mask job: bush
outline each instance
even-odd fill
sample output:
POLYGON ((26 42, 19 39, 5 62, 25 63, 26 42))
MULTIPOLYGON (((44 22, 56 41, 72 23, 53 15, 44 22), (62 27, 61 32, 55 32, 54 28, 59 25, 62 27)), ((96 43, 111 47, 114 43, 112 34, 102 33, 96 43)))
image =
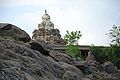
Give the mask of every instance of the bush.
POLYGON ((83 55, 82 57, 81 53, 79 49, 79 45, 75 45, 69 44, 71 45, 67 45, 67 53, 69 53, 69 55, 80 60, 84 59, 83 58, 83 55))
POLYGON ((120 68, 120 46, 114 45, 110 45, 110 47, 97 46, 93 46, 92 45, 91 50, 95 57, 98 62, 102 63, 106 61, 110 61, 116 66, 119 68, 120 68))

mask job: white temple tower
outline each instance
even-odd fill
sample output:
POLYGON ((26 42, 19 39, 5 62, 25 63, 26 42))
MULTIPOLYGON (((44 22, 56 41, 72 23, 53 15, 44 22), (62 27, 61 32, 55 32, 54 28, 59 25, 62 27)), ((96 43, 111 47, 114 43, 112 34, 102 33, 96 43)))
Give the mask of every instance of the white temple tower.
POLYGON ((54 29, 54 25, 50 20, 50 16, 48 15, 46 10, 45 9, 45 13, 42 17, 42 21, 39 25, 38 23, 38 28, 41 29, 41 28, 45 28, 45 30, 48 29, 46 30, 54 29))

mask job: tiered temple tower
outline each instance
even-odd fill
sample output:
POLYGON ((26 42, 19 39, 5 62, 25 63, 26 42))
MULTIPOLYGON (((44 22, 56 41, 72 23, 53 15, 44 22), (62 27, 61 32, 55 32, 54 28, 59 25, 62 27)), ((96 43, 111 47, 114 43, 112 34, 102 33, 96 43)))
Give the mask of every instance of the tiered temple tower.
POLYGON ((45 9, 45 13, 42 17, 42 21, 41 24, 38 25, 38 27, 39 29, 44 28, 48 30, 53 29, 54 29, 54 25, 50 20, 50 16, 48 15, 46 10, 45 9))
POLYGON ((34 30, 33 33, 32 39, 36 41, 40 41, 40 42, 53 45, 57 45, 57 44, 61 45, 65 44, 63 39, 61 38, 60 31, 59 30, 54 28, 54 24, 50 21, 50 16, 48 15, 46 10, 45 9, 45 13, 42 17, 42 21, 39 25, 38 23, 38 29, 34 30))

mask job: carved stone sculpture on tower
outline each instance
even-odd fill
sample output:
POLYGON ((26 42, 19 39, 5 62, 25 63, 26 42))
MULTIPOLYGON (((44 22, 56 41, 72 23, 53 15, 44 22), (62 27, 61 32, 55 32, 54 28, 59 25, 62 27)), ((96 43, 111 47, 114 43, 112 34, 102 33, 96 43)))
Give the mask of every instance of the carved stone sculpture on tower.
POLYGON ((32 39, 36 41, 39 41, 43 43, 55 45, 57 44, 61 44, 61 45, 65 44, 63 39, 61 38, 60 31, 58 29, 54 29, 54 25, 50 20, 50 16, 48 15, 46 10, 45 9, 45 13, 42 17, 42 21, 39 25, 38 23, 38 31, 37 29, 33 31, 33 34, 32 39))
POLYGON ((50 29, 54 29, 54 25, 50 20, 50 16, 48 15, 46 10, 45 9, 45 13, 42 17, 42 21, 40 25, 39 23, 38 26, 39 29, 44 28, 50 30, 50 29))

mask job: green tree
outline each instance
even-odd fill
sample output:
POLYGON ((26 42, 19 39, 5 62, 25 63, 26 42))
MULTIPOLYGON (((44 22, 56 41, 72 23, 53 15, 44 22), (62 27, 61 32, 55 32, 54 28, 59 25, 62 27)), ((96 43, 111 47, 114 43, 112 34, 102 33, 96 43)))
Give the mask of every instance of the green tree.
POLYGON ((69 54, 70 55, 73 57, 77 58, 81 58, 81 55, 79 49, 78 41, 82 35, 80 31, 71 31, 73 32, 66 31, 67 33, 64 37, 65 42, 68 44, 67 47, 67 51, 69 54))
POLYGON ((113 25, 112 29, 109 30, 109 33, 107 33, 110 37, 111 38, 111 42, 120 46, 120 26, 113 25))
POLYGON ((65 42, 68 44, 73 44, 78 40, 79 40, 82 35, 80 31, 71 31, 73 32, 66 31, 67 33, 64 37, 65 42))

